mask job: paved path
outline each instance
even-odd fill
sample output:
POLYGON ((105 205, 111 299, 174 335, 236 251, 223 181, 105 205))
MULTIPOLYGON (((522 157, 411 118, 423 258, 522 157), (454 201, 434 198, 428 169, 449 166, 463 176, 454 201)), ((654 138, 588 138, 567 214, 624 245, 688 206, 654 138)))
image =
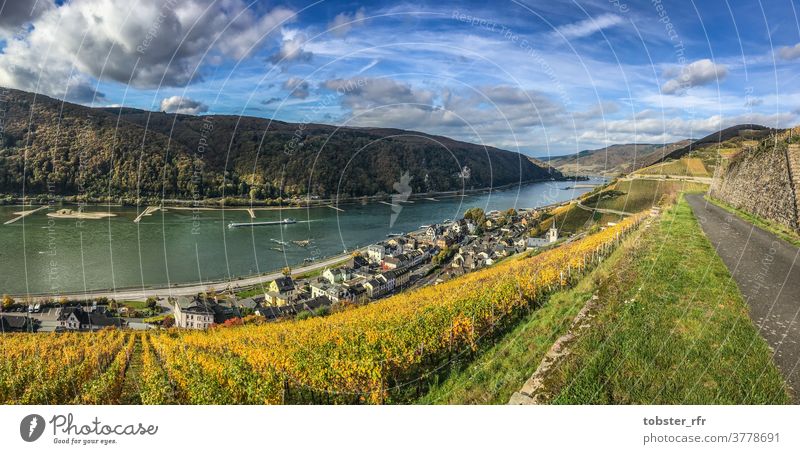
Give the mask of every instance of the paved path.
POLYGON ((705 200, 702 195, 694 194, 685 196, 707 236, 730 271, 750 308, 750 315, 761 334, 773 349, 775 362, 795 392, 795 402, 800 404, 800 332, 800 250, 796 247, 705 200))

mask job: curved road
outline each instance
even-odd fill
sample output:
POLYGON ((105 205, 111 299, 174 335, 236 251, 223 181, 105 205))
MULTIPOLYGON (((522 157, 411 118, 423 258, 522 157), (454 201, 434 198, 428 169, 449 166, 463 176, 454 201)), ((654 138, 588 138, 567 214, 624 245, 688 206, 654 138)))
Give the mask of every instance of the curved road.
POLYGON ((774 351, 774 361, 795 393, 795 403, 799 403, 800 385, 800 249, 707 201, 699 193, 685 196, 705 233, 730 271, 750 309, 750 315, 756 327, 774 351))

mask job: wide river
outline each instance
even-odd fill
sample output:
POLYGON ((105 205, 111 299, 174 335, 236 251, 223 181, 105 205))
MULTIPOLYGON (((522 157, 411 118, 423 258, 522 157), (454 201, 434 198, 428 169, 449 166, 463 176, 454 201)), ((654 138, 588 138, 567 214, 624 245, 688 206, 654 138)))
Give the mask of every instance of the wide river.
MULTIPOLYGON (((575 182, 546 182, 462 197, 437 198, 439 201, 415 200, 399 208, 379 203, 341 205, 342 212, 329 208, 294 209, 257 212, 254 220, 243 210, 205 210, 197 212, 182 210, 159 211, 134 223, 138 211, 132 207, 89 207, 86 211, 110 211, 117 216, 99 220, 84 220, 81 226, 75 219, 55 219, 45 216, 59 207, 42 210, 12 224, 0 225, 0 292, 14 295, 75 293, 91 290, 162 287, 187 283, 221 281, 278 270, 285 266, 302 264, 305 259, 331 256, 382 240, 391 232, 407 232, 428 224, 459 218, 469 207, 482 207, 485 211, 537 207, 568 200, 590 190, 590 188, 572 188, 575 182), (227 228, 230 222, 280 220, 287 217, 295 218, 299 222, 291 225, 227 228), (291 240, 312 240, 306 247, 293 244, 291 240)), ((21 210, 21 206, 1 206, 0 219, 4 222, 15 217, 13 212, 21 210)), ((584 183, 601 183, 603 180, 592 180, 584 183)))

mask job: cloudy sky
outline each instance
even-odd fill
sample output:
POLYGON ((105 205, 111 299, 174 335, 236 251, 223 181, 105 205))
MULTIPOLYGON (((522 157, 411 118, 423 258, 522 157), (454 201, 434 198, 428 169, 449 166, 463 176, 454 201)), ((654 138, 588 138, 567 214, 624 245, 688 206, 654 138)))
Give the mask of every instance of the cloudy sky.
POLYGON ((800 123, 800 20, 791 0, 752 1, 614 0, 455 2, 440 0, 429 2, 193 0, 0 0, 0 86, 23 89, 91 106, 126 106, 191 114, 240 114, 289 121, 413 129, 542 156, 568 153, 615 143, 661 143, 705 135, 723 127, 745 122, 781 127, 800 123))

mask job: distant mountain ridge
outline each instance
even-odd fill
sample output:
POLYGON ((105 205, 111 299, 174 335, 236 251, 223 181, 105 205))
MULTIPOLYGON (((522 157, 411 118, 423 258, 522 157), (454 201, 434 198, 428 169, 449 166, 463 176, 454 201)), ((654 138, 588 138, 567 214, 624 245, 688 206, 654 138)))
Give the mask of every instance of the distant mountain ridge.
POLYGON ((0 146, 0 192, 20 194, 24 186, 26 194, 71 195, 79 194, 128 201, 141 197, 194 199, 198 198, 239 197, 271 199, 288 196, 353 197, 394 193, 394 184, 407 174, 412 192, 418 193, 504 186, 509 184, 564 178, 558 170, 541 168, 519 153, 418 132, 387 128, 348 128, 319 124, 296 124, 260 118, 225 115, 196 116, 147 111, 130 108, 91 108, 17 90, 7 90, 5 131, 0 146))
POLYGON ((668 144, 645 144, 641 143, 623 144, 617 144, 598 149, 584 150, 574 154, 549 157, 540 159, 566 174, 583 175, 591 174, 598 175, 612 175, 626 173, 638 167, 638 163, 646 160, 655 155, 662 155, 689 144, 691 140, 685 140, 668 144))

